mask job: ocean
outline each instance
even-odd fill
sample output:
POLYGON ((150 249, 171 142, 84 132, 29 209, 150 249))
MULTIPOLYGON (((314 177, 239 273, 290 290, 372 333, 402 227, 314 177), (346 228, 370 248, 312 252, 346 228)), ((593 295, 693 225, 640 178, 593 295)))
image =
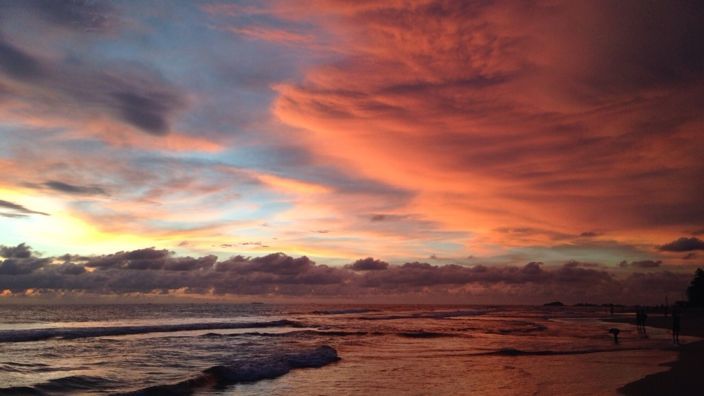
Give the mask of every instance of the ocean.
POLYGON ((602 322, 609 312, 599 307, 347 305, 281 305, 253 304, 33 305, 0 305, 0 395, 122 395, 468 395, 612 395, 617 388, 648 374, 667 369, 661 364, 677 359, 667 331, 649 327, 647 338, 639 335, 634 325, 602 322), (615 344, 607 329, 620 328, 620 342, 615 344))

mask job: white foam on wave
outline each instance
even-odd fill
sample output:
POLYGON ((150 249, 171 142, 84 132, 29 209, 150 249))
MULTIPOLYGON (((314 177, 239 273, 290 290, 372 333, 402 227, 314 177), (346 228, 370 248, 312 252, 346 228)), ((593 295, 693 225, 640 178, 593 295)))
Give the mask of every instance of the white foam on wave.
POLYGON ((0 396, 11 396, 48 395, 76 393, 89 391, 93 391, 110 388, 116 384, 115 381, 102 377, 83 375, 72 375, 53 379, 31 386, 19 386, 4 388, 0 388, 0 396))
POLYGON ((40 341, 54 338, 69 339, 108 336, 113 336, 167 332, 204 330, 240 329, 289 326, 287 327, 303 327, 300 323, 288 320, 275 320, 277 321, 253 322, 212 322, 132 326, 100 327, 49 328, 20 330, 8 330, 0 331, 0 343, 40 341))
POLYGON ((409 319, 445 319, 461 317, 470 317, 483 315, 488 312, 485 310, 456 310, 454 311, 437 311, 425 312, 403 313, 391 315, 377 315, 363 316, 356 319, 362 320, 386 320, 409 319))
POLYGON ((120 394, 124 396, 142 396, 192 394, 198 388, 219 387, 246 382, 254 382, 266 379, 273 379, 286 374, 293 369, 304 368, 318 368, 340 360, 336 350, 330 346, 324 345, 313 349, 309 350, 257 359, 247 362, 239 362, 214 366, 204 370, 199 376, 174 384, 160 385, 120 394))

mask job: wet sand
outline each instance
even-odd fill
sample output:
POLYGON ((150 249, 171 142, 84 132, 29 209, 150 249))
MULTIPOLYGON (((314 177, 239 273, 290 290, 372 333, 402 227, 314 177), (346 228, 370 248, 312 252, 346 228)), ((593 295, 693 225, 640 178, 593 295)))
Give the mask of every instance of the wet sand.
MULTIPOLYGON (((681 345, 678 358, 675 362, 669 363, 670 369, 666 371, 649 375, 637 381, 628 384, 618 389, 619 393, 626 395, 699 395, 704 394, 704 383, 701 376, 702 361, 704 361, 704 340, 681 345)), ((704 338, 704 312, 691 310, 682 314, 681 319, 682 324, 681 335, 700 337, 704 338)), ((671 317, 665 317, 660 314, 650 314, 647 321, 647 326, 670 329, 672 322, 671 317)), ((606 321, 622 323, 634 323, 634 317, 608 318, 606 321)))

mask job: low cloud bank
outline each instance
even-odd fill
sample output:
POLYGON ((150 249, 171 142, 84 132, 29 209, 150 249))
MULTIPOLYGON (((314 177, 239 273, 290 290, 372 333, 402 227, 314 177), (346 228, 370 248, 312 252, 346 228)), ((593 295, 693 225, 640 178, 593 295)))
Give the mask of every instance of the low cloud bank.
POLYGON ((460 265, 456 264, 436 265, 420 262, 412 262, 396 265, 372 258, 361 259, 342 267, 319 264, 304 256, 295 258, 280 252, 259 257, 235 256, 221 261, 212 255, 200 257, 176 256, 172 251, 149 248, 92 256, 66 255, 54 257, 40 257, 28 245, 0 246, 0 290, 5 295, 88 293, 98 295, 168 294, 177 291, 183 295, 234 296, 286 296, 330 298, 380 298, 386 295, 413 295, 416 299, 425 295, 431 303, 440 296, 455 297, 462 303, 473 296, 494 297, 502 301, 556 297, 569 301, 592 301, 659 302, 664 295, 680 295, 691 278, 691 273, 670 270, 643 262, 635 262, 628 266, 633 272, 626 271, 626 266, 609 268, 600 264, 571 261, 558 266, 549 266, 539 262, 530 262, 521 266, 460 265), (644 267, 650 271, 640 272, 644 267))

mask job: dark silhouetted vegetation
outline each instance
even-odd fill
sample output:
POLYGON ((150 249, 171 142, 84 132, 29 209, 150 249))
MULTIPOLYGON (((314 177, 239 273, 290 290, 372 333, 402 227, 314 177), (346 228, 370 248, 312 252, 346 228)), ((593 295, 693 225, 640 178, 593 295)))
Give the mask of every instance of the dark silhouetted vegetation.
POLYGON ((688 301, 690 306, 696 306, 700 307, 704 306, 704 270, 698 268, 695 273, 695 275, 690 284, 687 290, 687 295, 688 301))

